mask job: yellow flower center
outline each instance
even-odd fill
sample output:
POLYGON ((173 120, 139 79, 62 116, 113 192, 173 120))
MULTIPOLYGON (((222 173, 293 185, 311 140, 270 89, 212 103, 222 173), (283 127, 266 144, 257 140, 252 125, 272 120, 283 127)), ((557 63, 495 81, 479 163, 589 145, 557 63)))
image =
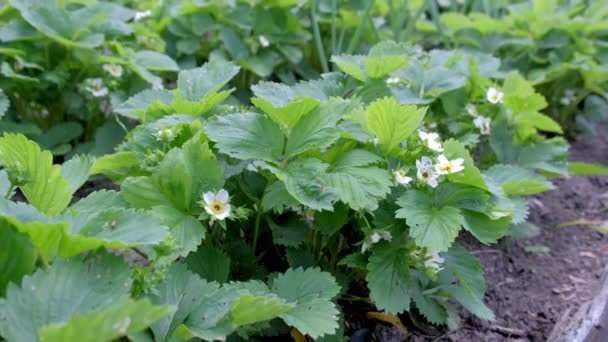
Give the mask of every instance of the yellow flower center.
POLYGON ((211 203, 210 207, 214 214, 220 214, 224 213, 225 209, 225 206, 223 202, 219 201, 216 200, 211 203))
POLYGON ((498 94, 494 94, 491 96, 493 101, 498 101, 498 94))
POLYGON ((445 164, 440 166, 440 170, 443 171, 450 173, 453 171, 454 167, 454 165, 450 162, 449 162, 445 164))
POLYGON ((398 172, 399 176, 404 177, 406 176, 406 174, 404 170, 399 170, 398 172))

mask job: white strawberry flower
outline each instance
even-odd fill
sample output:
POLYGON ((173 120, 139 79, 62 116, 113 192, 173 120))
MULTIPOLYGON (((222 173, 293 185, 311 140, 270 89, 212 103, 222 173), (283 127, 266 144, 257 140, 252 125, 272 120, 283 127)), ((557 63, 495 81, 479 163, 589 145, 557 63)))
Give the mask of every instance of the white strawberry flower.
POLYGON ((152 14, 151 10, 147 10, 145 11, 137 11, 134 16, 134 21, 139 21, 143 19, 151 16, 152 14))
POLYGON ((438 184, 437 180, 438 176, 432 171, 433 164, 432 160, 428 157, 424 156, 420 160, 416 160, 417 174, 417 178, 433 188, 435 188, 438 184))
POLYGON ((439 135, 436 133, 427 133, 423 131, 419 130, 419 136, 422 141, 426 146, 432 150, 439 152, 443 152, 443 148, 442 146, 437 140, 439 139, 439 135))
POLYGON ((123 73, 123 69, 121 65, 115 64, 104 64, 102 68, 112 76, 116 78, 120 78, 121 77, 123 73))
POLYGON ((259 42, 262 47, 268 47, 270 44, 269 40, 263 35, 260 35, 258 38, 259 42))
POLYGON ((206 212, 214 218, 219 220, 223 220, 227 218, 230 214, 231 210, 231 206, 228 202, 229 200, 229 194, 226 190, 222 189, 215 193, 211 192, 207 192, 203 194, 203 199, 205 204, 205 208, 206 212))
POLYGON ((406 184, 410 183, 412 180, 412 178, 407 176, 406 172, 402 169, 399 170, 394 172, 395 179, 397 182, 398 183, 403 185, 406 184))
POLYGON ((443 268, 441 265, 443 264, 445 260, 444 258, 440 256, 438 252, 431 251, 427 251, 427 260, 425 260, 425 266, 434 270, 434 272, 438 272, 442 270, 443 268))
POLYGON ((438 174, 442 175, 456 173, 464 170, 463 162, 464 164, 464 159, 460 158, 451 161, 444 155, 438 155, 438 164, 435 165, 435 169, 438 174))
POLYGON ((85 90, 86 90, 91 93, 94 97, 102 97, 107 95, 109 91, 108 92, 108 88, 104 86, 103 80, 100 78, 89 78, 85 80, 85 90))
POLYGON ((370 237, 371 242, 374 244, 379 242, 382 238, 377 232, 374 232, 370 237))
POLYGON ((392 236, 390 232, 386 231, 375 231, 365 239, 361 246, 361 253, 365 253, 372 245, 377 243, 381 241, 382 240, 390 241, 392 240, 392 236))
POLYGON ((393 87, 399 85, 401 82, 401 78, 397 77, 390 77, 386 80, 386 84, 389 86, 393 87))
POLYGON ((479 114, 475 105, 468 103, 465 108, 469 115, 474 116, 472 117, 477 117, 479 114))
POLYGON ((487 117, 479 116, 473 120, 473 124, 478 128, 479 128, 481 136, 482 135, 489 135, 491 131, 491 119, 487 117))
POLYGON ((493 104, 502 103, 504 95, 504 93, 493 87, 490 87, 487 92, 486 96, 488 101, 493 104))

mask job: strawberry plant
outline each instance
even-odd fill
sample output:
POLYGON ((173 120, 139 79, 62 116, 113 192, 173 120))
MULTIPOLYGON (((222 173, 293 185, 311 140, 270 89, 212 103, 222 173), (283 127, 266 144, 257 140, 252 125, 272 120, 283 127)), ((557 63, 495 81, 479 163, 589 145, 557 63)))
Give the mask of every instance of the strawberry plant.
POLYGON ((162 79, 154 73, 178 71, 178 66, 169 56, 129 39, 135 30, 130 23, 138 12, 114 3, 106 2, 92 2, 63 4, 53 0, 39 1, 8 1, 0 13, 1 71, 3 77, 1 81, 0 129, 4 132, 22 132, 56 155, 70 155, 87 152, 99 155, 111 152, 113 147, 123 139, 125 134, 124 127, 130 123, 116 122, 112 117, 112 106, 123 101, 127 96, 152 84, 156 87, 162 87, 162 79), (71 150, 79 142, 87 143, 71 150))
POLYGON ((604 5, 598 2, 573 1, 565 2, 552 0, 524 2, 496 8, 472 6, 469 13, 459 12, 448 6, 442 14, 436 13, 432 20, 420 20, 417 26, 423 36, 422 42, 434 42, 492 54, 500 58, 505 70, 517 70, 534 83, 535 88, 545 97, 548 103, 544 111, 564 126, 568 133, 583 131, 592 132, 595 123, 605 118, 606 95, 606 47, 605 24, 607 12, 604 5))
POLYGON ((505 236, 529 236, 539 229, 527 221, 529 210, 526 197, 552 189, 551 177, 574 173, 605 174, 602 166, 567 162, 568 143, 562 136, 575 120, 581 125, 605 108, 602 6, 579 2, 557 12, 554 1, 518 3, 475 1, 165 1, 10 1, 0 9, 1 73, 0 128, 0 339, 9 341, 216 340, 264 340, 272 337, 321 340, 343 340, 352 302, 379 315, 408 315, 414 320, 457 329, 461 307, 483 320, 492 320, 495 314, 484 302, 486 286, 481 262, 462 245, 461 234, 490 245, 505 236), (110 178, 117 188, 80 193, 89 179, 110 178), (577 14, 589 18, 590 26, 580 25, 577 14), (552 19, 544 19, 541 14, 551 9, 552 19), (558 98, 566 89, 568 102, 558 98))

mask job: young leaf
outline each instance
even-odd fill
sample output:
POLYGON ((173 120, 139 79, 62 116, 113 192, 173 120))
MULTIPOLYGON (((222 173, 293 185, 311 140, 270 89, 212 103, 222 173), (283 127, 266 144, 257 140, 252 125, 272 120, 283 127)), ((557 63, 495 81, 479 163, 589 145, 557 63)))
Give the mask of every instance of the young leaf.
POLYGON ((60 175, 61 167, 52 164, 52 154, 48 151, 41 151, 39 146, 22 135, 6 134, 0 140, 0 159, 5 167, 13 185, 18 185, 29 202, 39 210, 52 217, 62 212, 68 205, 72 197, 69 187, 69 183, 60 175))
POLYGON ((313 111, 303 116, 292 129, 287 141, 285 153, 287 157, 292 157, 313 148, 324 148, 334 143, 340 136, 341 132, 336 126, 337 121, 341 119, 344 115, 353 111, 357 103, 346 100, 333 99, 322 103, 313 111))
POLYGON ((198 68, 194 69, 181 71, 178 76, 177 87, 181 98, 188 101, 195 102, 201 101, 207 95, 217 92, 233 78, 238 72, 240 68, 229 62, 217 60, 209 62, 198 68))
POLYGON ((412 134, 418 127, 422 121, 426 112, 426 108, 418 108, 412 105, 404 106, 397 103, 395 99, 391 98, 382 98, 370 104, 367 109, 367 126, 377 137, 379 143, 387 154, 393 153, 398 148, 399 144, 412 134))
POLYGON ((302 87, 298 88, 285 85, 280 83, 268 82, 261 82, 251 87, 256 97, 252 99, 252 103, 258 108, 268 115, 281 129, 284 133, 288 134, 301 117, 317 107, 321 99, 318 93, 312 94, 302 87))
POLYGON ((409 270, 407 254, 405 250, 389 244, 384 244, 376 247, 372 250, 372 254, 367 265, 368 272, 366 278, 370 292, 370 297, 378 309, 395 314, 401 313, 409 309, 410 301, 410 293, 408 289, 409 275, 409 270))

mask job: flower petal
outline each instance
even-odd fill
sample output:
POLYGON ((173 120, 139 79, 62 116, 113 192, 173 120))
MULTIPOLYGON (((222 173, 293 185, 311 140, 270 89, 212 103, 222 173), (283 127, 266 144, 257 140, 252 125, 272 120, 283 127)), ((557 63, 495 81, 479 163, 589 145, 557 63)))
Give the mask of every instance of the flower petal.
POLYGON ((204 202, 208 205, 212 205, 211 204, 215 199, 215 194, 212 192, 206 192, 203 194, 203 198, 204 202))
POLYGON ((229 200, 229 193, 224 189, 220 189, 215 198, 217 200, 222 202, 223 203, 227 203, 229 200))

